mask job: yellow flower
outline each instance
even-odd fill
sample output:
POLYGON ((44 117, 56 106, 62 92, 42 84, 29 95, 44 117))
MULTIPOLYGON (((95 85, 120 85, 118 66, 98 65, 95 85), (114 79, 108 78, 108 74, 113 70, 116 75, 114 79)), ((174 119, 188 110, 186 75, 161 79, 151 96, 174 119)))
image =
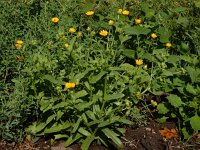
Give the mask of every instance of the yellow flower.
POLYGON ((135 19, 135 24, 141 24, 142 20, 140 19, 135 19))
POLYGON ((138 59, 136 60, 135 61, 136 65, 142 65, 143 64, 143 60, 139 59, 138 59))
POLYGON ((152 33, 151 36, 152 39, 156 39, 157 37, 158 36, 154 33, 152 33))
POLYGON ((122 14, 123 9, 122 11, 122 9, 118 9, 118 13, 121 14, 122 14))
POLYGON ((77 34, 78 37, 81 37, 82 36, 82 32, 79 31, 77 34))
POLYGON ((104 30, 102 30, 98 33, 102 36, 107 36, 108 35, 108 31, 104 30))
POLYGON ((172 44, 168 42, 168 43, 165 44, 165 46, 169 48, 170 46, 171 48, 172 44))
POLYGON ((65 43, 67 44, 64 44, 64 47, 67 48, 69 47, 69 44, 65 43))
POLYGON ((77 32, 76 31, 76 29, 72 27, 69 29, 70 34, 71 33, 77 32))
POLYGON ((22 45, 17 43, 15 45, 16 49, 20 49, 22 45))
POLYGON ((18 44, 22 45, 23 43, 23 41, 22 40, 18 40, 17 39, 16 44, 18 44))
POLYGON ((151 105, 154 107, 156 107, 158 104, 156 101, 152 100, 151 101, 151 105))
POLYGON ((121 12, 123 13, 121 14, 125 15, 129 15, 129 11, 127 10, 125 10, 121 12))
POLYGON ((87 17, 88 16, 90 16, 94 15, 94 11, 90 11, 86 12, 87 17))
POLYGON ((59 18, 55 17, 54 16, 51 20, 52 22, 57 23, 59 22, 59 18))
POLYGON ((109 20, 108 23, 109 25, 113 25, 114 23, 114 21, 113 20, 109 20))
POLYGON ((65 88, 69 89, 74 88, 75 88, 76 84, 75 86, 75 83, 72 83, 69 82, 65 83, 65 88))
POLYGON ((23 57, 25 56, 19 55, 16 57, 17 61, 21 62, 24 61, 25 58, 23 57))

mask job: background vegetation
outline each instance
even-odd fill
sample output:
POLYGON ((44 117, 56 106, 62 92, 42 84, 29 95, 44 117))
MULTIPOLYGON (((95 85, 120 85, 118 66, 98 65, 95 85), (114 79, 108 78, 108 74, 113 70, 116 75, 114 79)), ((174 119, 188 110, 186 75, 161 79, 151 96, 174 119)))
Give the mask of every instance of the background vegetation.
POLYGON ((82 142, 82 149, 87 149, 93 140, 97 140, 106 146, 109 137, 120 147, 124 146, 119 138, 125 131, 122 125, 132 123, 142 118, 148 118, 150 114, 161 123, 170 120, 177 122, 181 139, 188 139, 191 135, 200 130, 200 103, 199 99, 200 89, 199 85, 200 81, 200 5, 199 1, 185 0, 148 0, 144 1, 134 0, 78 0, 74 1, 68 0, 25 0, 5 1, 0 1, 1 18, 0 31, 0 109, 0 131, 2 139, 15 142, 22 140, 25 134, 30 134, 34 136, 52 136, 54 140, 66 138, 66 147, 76 141, 82 142), (58 22, 52 21, 53 17, 59 18, 58 22), (95 14, 85 14, 89 11, 95 14))

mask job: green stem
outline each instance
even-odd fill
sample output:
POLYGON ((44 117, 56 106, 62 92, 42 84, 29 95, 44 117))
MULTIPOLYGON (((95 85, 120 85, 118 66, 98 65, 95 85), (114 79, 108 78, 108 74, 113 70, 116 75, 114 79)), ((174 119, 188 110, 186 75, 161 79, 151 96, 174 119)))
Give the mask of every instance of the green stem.
POLYGON ((103 103, 101 109, 102 112, 105 106, 106 100, 105 99, 107 88, 107 76, 105 76, 104 85, 103 99, 103 103))

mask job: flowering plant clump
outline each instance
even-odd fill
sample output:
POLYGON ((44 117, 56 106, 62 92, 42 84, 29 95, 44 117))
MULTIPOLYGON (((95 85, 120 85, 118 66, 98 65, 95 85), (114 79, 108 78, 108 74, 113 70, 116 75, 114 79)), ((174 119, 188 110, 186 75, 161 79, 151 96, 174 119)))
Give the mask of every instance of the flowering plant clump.
MULTIPOLYGON (((80 141, 82 150, 88 150, 93 141, 100 142, 106 146, 110 144, 110 140, 121 149, 124 145, 120 139, 125 132, 123 127, 137 121, 141 122, 150 116, 161 123, 171 120, 179 123, 179 139, 187 139, 200 131, 200 105, 199 101, 200 89, 200 67, 199 62, 200 50, 199 13, 191 13, 198 11, 199 6, 195 3, 186 1, 178 3, 167 0, 162 6, 158 5, 156 0, 146 1, 122 1, 117 0, 95 1, 89 0, 67 1, 50 1, 30 2, 20 1, 16 4, 12 1, 0 1, 2 8, 1 18, 7 18, 11 14, 11 19, 1 19, 0 34, 1 57, 0 62, 0 98, 3 103, 0 107, 3 113, 0 113, 1 122, 0 128, 1 138, 10 141, 14 140, 18 141, 22 134, 29 134, 35 137, 43 136, 52 138, 52 140, 66 139, 65 147, 80 141)), ((178 139, 175 130, 165 129, 159 131, 164 138, 174 138, 178 139)))

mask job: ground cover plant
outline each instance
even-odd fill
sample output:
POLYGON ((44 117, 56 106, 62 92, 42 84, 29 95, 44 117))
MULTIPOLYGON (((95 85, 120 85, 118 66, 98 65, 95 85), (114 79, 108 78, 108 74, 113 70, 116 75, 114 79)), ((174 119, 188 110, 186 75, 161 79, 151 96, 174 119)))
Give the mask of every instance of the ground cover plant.
POLYGON ((51 137, 52 141, 62 139, 66 140, 65 147, 77 142, 82 143, 81 148, 86 150, 94 140, 108 147, 110 138, 119 148, 124 147, 119 137, 125 133, 124 125, 130 125, 139 120, 150 117, 161 123, 168 121, 173 121, 177 124, 179 136, 168 133, 168 129, 160 131, 163 136, 178 138, 183 141, 188 139, 200 130, 200 103, 199 99, 200 89, 199 85, 200 79, 200 64, 199 60, 200 50, 200 5, 198 1, 180 0, 161 0, 157 1, 149 0, 144 1, 134 0, 75 0, 18 0, 14 1, 1 1, 0 45, 1 49, 0 54, 0 89, 1 99, 0 128, 1 138, 13 142, 21 141, 27 135, 31 138, 45 136, 51 137))

